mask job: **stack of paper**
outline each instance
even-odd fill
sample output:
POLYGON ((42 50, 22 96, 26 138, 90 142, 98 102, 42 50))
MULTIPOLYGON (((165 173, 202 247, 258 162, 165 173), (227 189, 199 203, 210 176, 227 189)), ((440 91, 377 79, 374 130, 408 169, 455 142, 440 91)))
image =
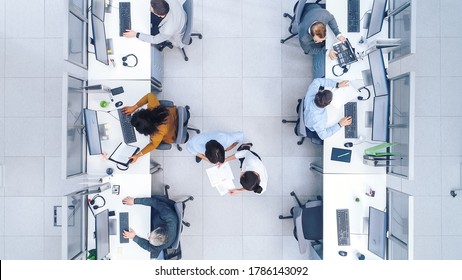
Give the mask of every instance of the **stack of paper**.
POLYGON ((216 188, 220 194, 220 195, 224 195, 229 192, 228 191, 228 190, 235 189, 235 186, 233 182, 234 177, 231 170, 229 163, 226 162, 219 167, 218 166, 214 166, 206 170, 209 179, 212 186, 216 188))

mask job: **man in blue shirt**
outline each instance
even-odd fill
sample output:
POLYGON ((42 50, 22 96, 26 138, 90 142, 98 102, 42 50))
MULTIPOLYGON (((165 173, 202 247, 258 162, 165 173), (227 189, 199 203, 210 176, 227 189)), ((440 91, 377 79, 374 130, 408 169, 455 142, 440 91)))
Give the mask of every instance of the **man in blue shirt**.
POLYGON ((186 147, 188 151, 192 154, 196 156, 196 162, 199 162, 203 159, 210 162, 214 164, 218 162, 223 162, 224 160, 225 152, 230 150, 234 148, 237 144, 242 143, 244 137, 243 132, 235 132, 231 133, 219 132, 211 132, 207 133, 202 133, 195 136, 188 141, 186 147))
POLYGON ((319 138, 323 140, 331 136, 343 127, 351 124, 352 120, 351 116, 341 118, 338 123, 330 127, 326 127, 327 123, 327 111, 325 107, 331 103, 333 95, 331 90, 325 89, 326 87, 333 88, 345 87, 348 86, 348 81, 335 82, 337 81, 324 78, 318 78, 313 80, 309 87, 304 100, 304 117, 305 125, 311 132, 316 132, 319 138))

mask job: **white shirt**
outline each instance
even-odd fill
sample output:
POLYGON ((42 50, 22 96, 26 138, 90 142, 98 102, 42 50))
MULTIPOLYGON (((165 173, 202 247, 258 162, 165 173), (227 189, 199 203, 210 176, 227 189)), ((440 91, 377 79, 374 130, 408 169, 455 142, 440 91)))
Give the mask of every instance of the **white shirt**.
POLYGON ((234 143, 241 143, 243 140, 243 132, 223 133, 225 132, 210 132, 208 133, 201 133, 195 136, 188 141, 186 147, 189 152, 194 155, 201 154, 205 154, 205 149, 206 143, 211 140, 215 140, 223 146, 225 150, 234 143))
POLYGON ((265 192, 267 188, 268 176, 267 171, 261 160, 257 157, 251 152, 247 150, 242 150, 237 152, 236 152, 234 156, 238 159, 243 158, 245 158, 242 165, 241 171, 244 172, 251 171, 255 172, 259 175, 260 181, 260 185, 262 189, 262 191, 260 195, 265 192))

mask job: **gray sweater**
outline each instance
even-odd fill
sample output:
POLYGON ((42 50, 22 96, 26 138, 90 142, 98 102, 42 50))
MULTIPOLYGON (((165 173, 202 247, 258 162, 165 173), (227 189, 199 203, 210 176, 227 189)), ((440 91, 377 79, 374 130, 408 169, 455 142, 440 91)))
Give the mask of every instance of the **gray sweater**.
POLYGON ((329 26, 335 35, 336 36, 340 34, 337 23, 333 15, 326 10, 322 8, 317 4, 309 4, 305 8, 305 12, 300 23, 299 28, 299 39, 300 45, 306 54, 315 55, 324 54, 326 50, 323 43, 315 43, 310 33, 310 29, 311 25, 315 22, 321 22, 329 26))

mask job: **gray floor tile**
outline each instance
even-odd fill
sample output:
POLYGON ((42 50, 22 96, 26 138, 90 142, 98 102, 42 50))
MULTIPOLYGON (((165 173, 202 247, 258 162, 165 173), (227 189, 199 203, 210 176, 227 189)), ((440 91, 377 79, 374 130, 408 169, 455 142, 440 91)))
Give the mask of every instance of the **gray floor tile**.
POLYGON ((420 1, 416 8, 418 16, 416 18, 416 37, 437 37, 441 36, 446 28, 440 30, 440 26, 452 26, 453 22, 451 22, 451 25, 446 25, 440 24, 440 19, 448 17, 454 19, 458 17, 454 15, 451 17, 449 13, 444 13, 442 7, 444 7, 443 3, 441 3, 441 8, 440 5, 440 1, 420 1))
MULTIPOLYGON (((0 68, 0 76, 2 79, 5 75, 5 57, 6 51, 5 44, 6 40, 1 36, 0 37, 0 65, 2 65, 0 68)), ((0 18, 0 22, 2 21, 0 18)), ((0 26, 1 28, 1 23, 0 26)), ((0 9, 1 11, 1 7, 0 9)), ((1 34, 1 30, 0 32, 1 34)))
POLYGON ((415 139, 415 156, 436 156, 441 154, 441 146, 446 145, 441 142, 441 136, 439 132, 441 125, 442 119, 439 117, 414 117, 415 125, 415 135, 418 135, 418 137, 414 137, 415 139))
POLYGON ((220 1, 208 0, 203 0, 203 19, 204 27, 203 25, 204 34, 209 38, 214 38, 221 37, 223 38, 242 37, 242 8, 243 10, 242 0, 237 1, 229 0, 220 1))
POLYGON ((272 78, 243 78, 243 116, 281 116, 281 103, 282 99, 281 92, 281 80, 272 78))
MULTIPOLYGON (((416 38, 416 54, 401 58, 401 73, 405 73, 407 72, 414 71, 417 76, 438 76, 444 72, 447 72, 447 67, 446 62, 443 68, 441 62, 442 61, 448 61, 448 58, 444 58, 447 52, 454 47, 450 48, 446 45, 448 42, 441 41, 441 42, 432 38, 416 38), (441 56, 436 54, 440 53, 441 51, 441 56), (428 67, 428 65, 432 65, 432 67, 428 67)), ((449 61, 453 61, 453 60, 449 58, 449 61)))
POLYGON ((243 259, 252 260, 278 260, 282 259, 282 254, 283 244, 282 246, 283 236, 243 236, 243 259))
POLYGON ((5 153, 5 127, 4 120, 2 117, 0 120, 0 157, 4 157, 5 153))
POLYGON ((447 196, 451 190, 461 188, 462 186, 462 157, 443 156, 441 159, 442 185, 441 196, 447 196))
MULTIPOLYGON (((451 56, 449 52, 458 46, 462 45, 462 37, 454 38, 446 38, 442 37, 441 40, 441 58, 440 56, 441 64, 441 76, 460 76, 459 67, 461 61, 460 57, 455 59, 451 56)), ((435 57, 439 57, 436 54, 435 57)), ((433 63, 429 65, 434 65, 433 63)))
POLYGON ((235 78, 208 78, 204 79, 203 92, 203 116, 242 116, 243 99, 242 94, 242 80, 235 78))
POLYGON ((442 257, 442 236, 414 236, 414 260, 440 260, 442 257))
POLYGON ((415 196, 436 196, 441 194, 441 163, 439 157, 415 157, 415 166, 414 181, 404 180, 403 179, 402 184, 403 192, 408 193, 415 196))
POLYGON ((311 157, 283 157, 283 194, 288 196, 291 191, 295 191, 297 195, 304 196, 311 196, 322 195, 322 176, 316 173, 309 170, 310 162, 317 160, 317 158, 311 157))
POLYGON ((461 117, 462 113, 456 105, 462 103, 462 95, 458 87, 462 81, 462 77, 441 77, 441 85, 446 89, 440 92, 436 90, 441 96, 441 108, 445 108, 441 110, 441 116, 454 116, 461 117))
POLYGON ((5 78, 5 117, 44 117, 44 104, 45 100, 44 95, 44 78, 5 78), (32 102, 34 106, 24 106, 28 104, 32 102))
POLYGON ((5 5, 3 4, 1 5, 0 6, 0 38, 5 38, 5 26, 6 22, 5 17, 5 5))
MULTIPOLYGON (((186 202, 186 208, 184 216, 184 221, 191 223, 189 228, 184 225, 182 235, 184 236, 188 235, 201 236, 203 235, 203 200, 202 196, 195 196, 193 200, 186 202)), ((182 200, 188 196, 183 196, 182 200)), ((184 194, 186 195, 189 193, 185 192, 184 194)))
POLYGON ((202 111, 203 99, 202 97, 203 93, 202 78, 164 78, 163 86, 169 90, 163 93, 163 98, 174 102, 176 106, 183 106, 190 105, 190 112, 192 116, 202 116, 202 111))
POLYGON ((43 157, 6 157, 4 169, 5 173, 5 195, 10 196, 37 196, 39 200, 44 193, 44 168, 43 157), (24 175, 26 171, 27 176, 24 175))
POLYGON ((31 2, 26 0, 15 1, 11 0, 6 1, 5 19, 6 25, 6 38, 40 38, 44 36, 45 32, 44 20, 45 12, 45 0, 40 0, 31 2), (24 24, 26 23, 34 23, 32 24, 24 24))
POLYGON ((44 45, 44 39, 6 39, 5 52, 6 57, 5 62, 5 77, 44 77, 45 64, 44 45))
POLYGON ((281 15, 281 5, 279 1, 252 0, 250 1, 243 1, 242 12, 243 31, 242 33, 243 37, 274 37, 279 38, 281 34, 276 31, 281 30, 281 23, 280 19, 281 15))
POLYGON ((204 244, 204 260, 238 260, 243 258, 243 238, 240 236, 205 236, 203 240, 204 244))
POLYGON ((45 236, 43 239, 44 248, 43 255, 43 259, 46 260, 61 260, 62 256, 61 247, 61 237, 59 236, 45 236))
POLYGON ((442 236, 442 259, 447 260, 456 260, 460 261, 462 258, 462 236, 442 236))
POLYGON ((449 95, 451 97, 456 98, 462 95, 452 91, 454 88, 454 83, 447 82, 443 82, 440 77, 417 77, 415 84, 416 89, 415 102, 415 116, 422 117, 439 116, 451 112, 451 110, 447 110, 451 107, 446 105, 450 102, 445 101, 446 95, 449 95), (442 85, 448 90, 440 91, 441 85, 442 85), (442 107, 445 110, 441 110, 442 107))
POLYGON ((194 37, 191 45, 185 46, 185 50, 189 59, 188 61, 185 61, 183 56, 181 50, 177 48, 169 49, 164 50, 164 77, 201 77, 203 72, 203 40, 198 39, 194 37))
POLYGON ((203 58, 203 78, 212 77, 242 77, 243 70, 242 69, 243 62, 242 47, 242 39, 238 38, 203 38, 203 50, 205 55, 203 58))
POLYGON ((6 260, 5 253, 5 238, 4 236, 0 236, 0 256, 2 260, 6 260))
POLYGON ((182 256, 182 260, 202 260, 203 258, 203 237, 201 236, 187 236, 185 235, 181 237, 182 256))
POLYGON ((443 196, 442 199, 442 213, 441 217, 442 223, 442 235, 455 235, 462 236, 462 222, 460 218, 462 214, 462 206, 460 197, 456 197, 454 198, 450 196, 443 196))
MULTIPOLYGON (((204 236, 238 236, 242 235, 243 229, 243 201, 241 196, 224 196, 222 197, 204 197, 203 200, 204 222, 203 220, 204 228, 204 236)), ((207 258, 205 254, 206 250, 205 247, 207 242, 204 243, 204 257, 207 258)))
POLYGON ((242 57, 243 61, 243 77, 281 77, 281 44, 273 38, 245 38, 243 41, 243 53, 242 57))
POLYGON ((4 236, 5 234, 5 199, 4 197, 0 197, 0 204, 1 202, 0 209, 0 236, 4 236))
POLYGON ((44 118, 45 130, 45 140, 44 151, 46 156, 61 156, 61 139, 62 131, 61 122, 62 122, 61 118, 44 118))
POLYGON ((312 79, 308 79, 304 77, 302 78, 282 78, 282 116, 287 117, 293 117, 290 119, 296 119, 297 111, 298 99, 302 99, 305 97, 307 89, 312 79))
POLYGON ((66 19, 67 14, 62 12, 64 9, 64 2, 59 0, 45 0, 45 37, 50 38, 50 37, 57 38, 63 37, 62 24, 66 19))
POLYGON ((282 150, 281 119, 278 117, 244 117, 244 134, 246 138, 254 144, 255 149, 260 156, 281 156, 282 150))
POLYGON ((282 236, 282 221, 278 219, 278 217, 282 210, 282 201, 281 197, 266 197, 264 195, 257 197, 256 196, 250 197, 249 196, 243 197, 243 235, 248 236, 252 235, 278 236, 282 236))
POLYGON ((185 194, 192 195, 202 195, 202 179, 201 166, 195 162, 194 157, 164 157, 164 179, 165 183, 173 187, 170 192, 172 196, 175 195, 181 195, 185 194), (178 176, 179 171, 181 170, 182 176, 178 176))
POLYGON ((44 122, 43 118, 9 118, 5 120, 5 156, 44 156, 44 122), (23 133, 27 130, 27 136, 23 133), (17 129, 21 126, 21 130, 17 129))
POLYGON ((293 38, 282 45, 282 76, 286 78, 301 77, 305 78, 307 81, 312 80, 313 69, 312 60, 312 56, 308 55, 305 55, 303 49, 299 46, 298 36, 293 38))
POLYGON ((44 88, 45 88, 44 98, 45 102, 44 103, 45 109, 44 113, 46 117, 61 117, 62 113, 62 78, 45 78, 45 84, 44 88))
POLYGON ((283 188, 282 171, 281 167, 282 165, 282 157, 261 157, 264 164, 268 174, 268 184, 266 192, 265 191, 264 196, 272 196, 281 197, 283 188))
POLYGON ((44 241, 43 237, 35 236, 24 236, 20 238, 16 236, 5 236, 5 259, 14 260, 42 260, 44 256, 44 241))
POLYGON ((415 235, 426 236, 432 236, 441 235, 442 231, 441 221, 442 209, 446 206, 442 206, 442 202, 441 197, 437 196, 436 197, 424 196, 418 196, 414 198, 414 213, 420 213, 415 216, 414 227, 415 235))
MULTIPOLYGON (((211 117, 204 117, 203 120, 203 131, 205 132, 220 131, 224 129, 228 132, 241 131, 243 131, 243 117, 241 116, 231 117, 213 116, 209 116, 211 117)), ((247 138, 245 134, 244 137, 244 142, 250 141, 251 140, 247 140, 247 138)))
POLYGON ((38 236, 42 237, 44 230, 44 199, 41 197, 5 197, 5 213, 8 213, 5 218, 5 235, 10 236, 14 236, 19 239, 18 237, 32 236, 38 236))
MULTIPOLYGON (((441 17, 439 17, 441 20, 440 26, 445 27, 441 29, 441 37, 451 37, 460 36, 460 32, 457 32, 457 26, 462 26, 462 19, 458 16, 457 11, 462 9, 462 2, 455 0, 445 0, 441 2, 440 7, 440 11, 441 17)), ((424 6, 432 6, 431 4, 424 6)), ((429 14, 434 15, 433 12, 429 14)), ((437 36, 437 34, 434 35, 437 36)), ((418 7, 421 5, 417 6, 418 7)))
POLYGON ((462 156, 462 147, 460 144, 460 139, 462 139, 462 126, 459 125, 462 120, 462 117, 441 117, 441 139, 444 139, 444 142, 441 143, 441 155, 450 156, 462 156))
POLYGON ((62 51, 63 47, 63 41, 60 37, 56 39, 45 39, 45 77, 62 77, 62 70, 64 66, 64 56, 62 51))
POLYGON ((287 123, 282 126, 282 138, 283 152, 283 156, 307 156, 322 157, 323 150, 323 146, 319 145, 313 144, 309 138, 305 138, 303 143, 299 146, 298 143, 302 138, 295 135, 294 131, 295 127, 295 123, 287 123))

